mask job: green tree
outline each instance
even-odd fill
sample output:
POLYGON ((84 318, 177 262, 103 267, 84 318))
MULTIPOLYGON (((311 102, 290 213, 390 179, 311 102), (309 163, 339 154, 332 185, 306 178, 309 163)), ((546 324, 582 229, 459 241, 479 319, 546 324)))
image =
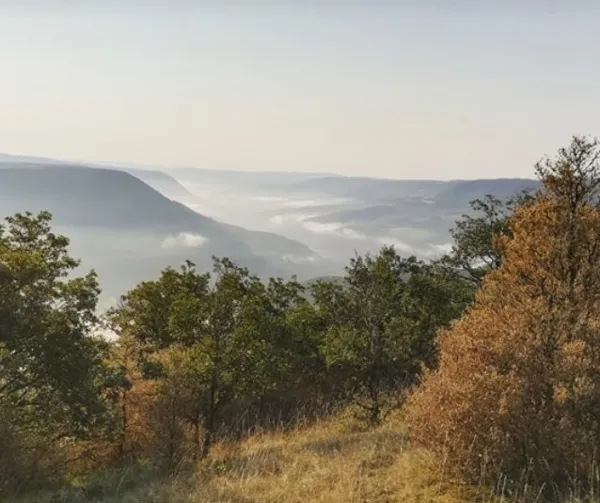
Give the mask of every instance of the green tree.
POLYGON ((502 254, 498 244, 498 237, 512 235, 509 222, 516 208, 534 202, 537 196, 536 192, 525 190, 514 196, 501 200, 489 194, 482 198, 473 200, 469 203, 473 214, 465 214, 457 222, 451 233, 454 242, 451 252, 440 260, 438 264, 473 285, 473 290, 480 285, 485 275, 490 271, 499 268, 502 262, 502 254))
POLYGON ((43 212, 37 215, 26 213, 6 218, 4 225, 0 225, 0 416, 11 435, 20 439, 42 439, 45 446, 70 437, 89 435, 102 416, 101 389, 105 376, 101 343, 90 335, 97 323, 95 312, 99 291, 96 276, 93 271, 82 277, 71 277, 80 263, 68 254, 69 239, 51 232, 51 214, 43 212))
POLYGON ((418 379, 422 366, 434 364, 436 355, 435 333, 438 328, 457 316, 464 306, 459 300, 453 300, 453 282, 436 273, 434 269, 412 257, 407 259, 401 258, 392 247, 384 247, 375 257, 369 254, 352 259, 347 269, 345 284, 321 282, 315 286, 313 294, 318 308, 329 324, 322 350, 330 369, 344 380, 355 400, 368 414, 369 422, 377 425, 386 409, 391 409, 399 394, 418 379))
POLYGON ((147 377, 160 377, 165 392, 174 393, 173 388, 168 387, 169 382, 176 382, 180 416, 192 426, 196 456, 206 456, 217 432, 223 410, 235 401, 248 400, 279 387, 279 378, 290 366, 283 360, 287 355, 286 323, 287 311, 302 303, 301 288, 295 281, 285 282, 273 279, 266 285, 246 269, 235 264, 228 259, 214 259, 213 275, 197 273, 193 263, 188 262, 178 271, 168 267, 158 280, 143 283, 124 296, 120 306, 110 314, 122 337, 133 337, 139 343, 138 360, 147 377), (160 357, 167 349, 171 364, 165 366, 160 357))

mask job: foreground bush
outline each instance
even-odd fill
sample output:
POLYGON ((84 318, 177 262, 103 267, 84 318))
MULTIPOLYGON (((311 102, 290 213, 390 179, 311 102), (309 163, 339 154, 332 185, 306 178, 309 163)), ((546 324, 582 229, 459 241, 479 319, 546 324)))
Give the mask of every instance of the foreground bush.
POLYGON ((584 484, 592 483, 590 476, 600 439, 600 236, 598 144, 576 137, 570 147, 560 151, 557 159, 538 166, 538 173, 545 186, 536 203, 518 209, 511 223, 513 238, 501 240, 502 266, 487 276, 474 304, 466 315, 440 336, 441 359, 439 369, 426 375, 422 388, 412 397, 407 410, 414 440, 446 456, 448 466, 472 482, 501 483, 506 487, 530 485, 558 489, 579 480, 584 484))

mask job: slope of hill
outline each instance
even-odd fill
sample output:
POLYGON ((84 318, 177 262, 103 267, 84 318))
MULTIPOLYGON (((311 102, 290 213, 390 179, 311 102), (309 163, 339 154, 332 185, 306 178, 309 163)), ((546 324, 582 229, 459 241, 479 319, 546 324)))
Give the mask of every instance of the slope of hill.
POLYGON ((107 169, 83 168, 75 166, 22 164, 18 167, 5 169, 0 166, 0 211, 6 215, 16 209, 35 211, 47 209, 53 213, 57 222, 67 225, 95 226, 109 228, 167 230, 202 230, 206 232, 220 232, 216 222, 170 200, 135 177, 125 172, 107 169))
POLYGON ((106 168, 124 171, 138 178, 151 187, 157 190, 170 199, 185 200, 191 200, 195 197, 173 177, 161 171, 143 169, 119 167, 120 166, 110 167, 106 168))
POLYGON ((324 177, 317 177, 291 184, 287 189, 293 192, 315 193, 332 195, 338 197, 358 197, 362 199, 374 199, 379 200, 391 197, 393 198, 409 196, 432 197, 453 183, 433 180, 404 180, 361 177, 338 177, 326 176, 324 177))
POLYGON ((435 199, 439 204, 463 204, 474 198, 490 193, 502 198, 511 195, 524 188, 531 187, 536 188, 540 184, 535 180, 509 178, 441 181, 437 180, 407 180, 360 177, 320 177, 301 181, 290 185, 289 190, 295 192, 317 193, 335 196, 357 197, 363 200, 374 199, 380 202, 393 203, 399 199, 408 197, 413 198, 435 199))
MULTIPOLYGON (((353 239, 357 243, 373 243, 394 245, 400 251, 426 257, 436 256, 448 246, 449 231, 463 214, 470 212, 469 202, 490 193, 501 200, 525 189, 538 188, 539 182, 529 179, 499 179, 441 182, 429 182, 362 179, 342 179, 335 182, 322 178, 321 191, 329 194, 331 198, 347 196, 351 200, 336 207, 322 208, 318 212, 304 216, 302 222, 304 226, 317 232, 341 235, 353 239)), ((295 185, 310 190, 317 190, 316 180, 295 185)))
POLYGON ((363 204, 362 207, 343 209, 336 211, 330 211, 310 220, 323 223, 335 221, 340 222, 361 222, 372 223, 380 219, 390 219, 401 220, 409 218, 423 218, 440 211, 452 210, 465 211, 473 199, 480 198, 487 194, 491 194, 500 199, 514 195, 525 189, 535 189, 539 187, 539 181, 528 179, 496 179, 492 180, 475 180, 455 182, 438 182, 428 188, 436 187, 437 194, 428 193, 430 197, 417 195, 413 192, 409 195, 383 198, 376 202, 363 204))
POLYGON ((0 154, 0 168, 23 167, 55 167, 57 166, 85 168, 97 168, 124 171, 138 178, 157 190, 171 198, 193 198, 192 194, 186 189, 173 177, 161 171, 155 170, 124 167, 116 165, 88 163, 84 164, 71 161, 60 161, 47 158, 4 154, 0 154))
MULTIPOLYGON (((277 187, 286 186, 307 180, 318 179, 324 176, 324 173, 298 172, 291 172, 247 171, 195 168, 163 168, 164 171, 178 179, 195 183, 205 183, 220 184, 258 188, 259 187, 277 187)), ((333 178, 344 178, 339 175, 333 174, 326 174, 333 178)))
MULTIPOLYGON (((103 286, 118 283, 120 288, 154 276, 159 269, 169 264, 175 265, 187 258, 196 261, 200 267, 209 267, 211 255, 228 256, 262 275, 288 275, 294 273, 312 275, 322 272, 318 265, 319 257, 304 244, 275 234, 251 231, 237 226, 225 224, 197 213, 180 203, 170 200, 131 174, 118 170, 24 163, 15 168, 0 168, 0 216, 7 216, 17 212, 49 210, 52 214, 57 228, 72 238, 75 254, 82 257, 86 267, 97 267, 102 274, 103 286), (292 268, 288 257, 296 258, 292 268)), ((109 288, 111 294, 118 293, 115 288, 109 288)))
POLYGON ((500 199, 512 196, 521 191, 527 189, 536 189, 540 187, 540 183, 536 180, 530 179, 509 178, 505 179, 483 179, 459 181, 452 184, 436 195, 435 200, 436 205, 446 207, 464 207, 472 200, 490 194, 500 199))
MULTIPOLYGON (((244 242, 244 238, 252 239, 253 232, 231 225, 226 225, 195 212, 182 204, 170 200, 131 174, 121 171, 102 168, 81 169, 75 166, 46 166, 24 165, 17 169, 3 169, 0 164, 0 210, 4 215, 24 210, 37 211, 44 209, 51 210, 58 224, 115 229, 178 232, 197 232, 208 238, 229 239, 238 246, 244 242)), ((275 234, 261 233, 255 239, 262 241, 268 237, 271 249, 291 253, 311 253, 307 246, 275 234)))

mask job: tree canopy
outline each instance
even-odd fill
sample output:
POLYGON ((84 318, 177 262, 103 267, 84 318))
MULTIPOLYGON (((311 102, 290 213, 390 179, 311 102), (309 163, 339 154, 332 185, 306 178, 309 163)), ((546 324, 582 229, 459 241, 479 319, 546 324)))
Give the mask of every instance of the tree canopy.
POLYGON ((403 391, 416 382, 423 365, 432 365, 436 359, 435 331, 457 316, 464 309, 465 298, 458 295, 461 287, 449 278, 434 274, 436 270, 413 257, 405 259, 400 257, 393 247, 385 247, 376 255, 358 256, 350 261, 345 279, 346 286, 329 282, 317 283, 314 294, 316 305, 328 317, 328 325, 323 344, 323 350, 328 366, 343 374, 356 401, 367 410, 371 424, 380 422, 384 408, 401 396, 403 391))

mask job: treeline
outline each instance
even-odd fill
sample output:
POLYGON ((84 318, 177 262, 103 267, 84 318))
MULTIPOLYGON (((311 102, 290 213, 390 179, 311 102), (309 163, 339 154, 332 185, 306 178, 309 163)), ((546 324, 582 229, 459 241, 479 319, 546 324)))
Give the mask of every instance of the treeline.
POLYGON ((413 441, 447 459, 455 474, 468 482, 502 483, 503 491, 558 489, 575 480, 590 486, 595 450, 600 439, 600 173, 598 143, 575 137, 571 145, 535 168, 544 188, 502 202, 489 195, 473 203, 474 215, 465 215, 453 229, 454 246, 451 254, 431 263, 400 256, 390 247, 350 260, 343 282, 318 281, 308 289, 294 279, 263 281, 227 258, 215 258, 213 272, 198 271, 192 262, 162 271, 158 278, 142 283, 122 296, 117 306, 98 317, 96 310, 99 288, 95 272, 73 279, 78 262, 68 255, 68 238, 53 234, 49 213, 14 215, 0 229, 0 495, 63 481, 66 474, 144 462, 172 474, 209 456, 213 444, 220 439, 240 437, 258 429, 290 427, 353 405, 360 419, 373 428, 399 407, 404 411, 413 441), (116 335, 111 340, 96 335, 101 327, 116 335))

